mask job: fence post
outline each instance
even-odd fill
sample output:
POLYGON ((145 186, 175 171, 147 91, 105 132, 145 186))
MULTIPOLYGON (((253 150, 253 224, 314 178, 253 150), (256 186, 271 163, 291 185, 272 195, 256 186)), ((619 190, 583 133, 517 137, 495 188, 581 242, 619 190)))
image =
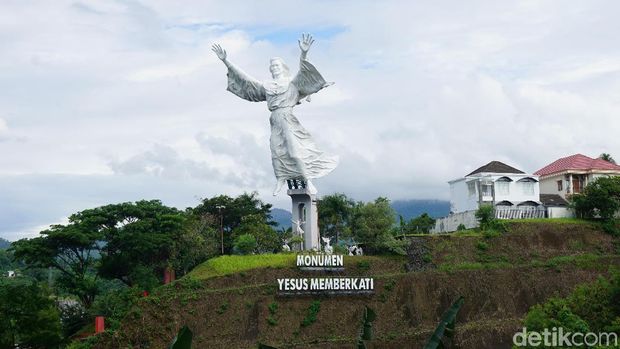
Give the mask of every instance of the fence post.
POLYGON ((166 284, 170 283, 175 280, 175 272, 173 268, 169 267, 167 267, 164 271, 164 284, 166 284))
POLYGON ((102 316, 97 316, 95 319, 95 332, 96 334, 101 333, 105 331, 105 318, 102 316))

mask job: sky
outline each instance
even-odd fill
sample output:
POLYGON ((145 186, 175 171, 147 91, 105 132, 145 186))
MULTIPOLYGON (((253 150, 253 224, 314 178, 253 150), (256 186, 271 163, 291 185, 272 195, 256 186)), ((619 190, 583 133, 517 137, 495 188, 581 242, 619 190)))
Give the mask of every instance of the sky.
POLYGON ((449 199, 449 182, 495 159, 531 173, 559 158, 577 153, 595 157, 604 152, 620 159, 620 41, 619 1, 259 1, 63 1, 2 0, 0 8, 0 237, 12 240, 35 236, 49 225, 63 223, 71 213, 105 204, 159 198, 164 204, 181 208, 196 206, 202 198, 256 191, 262 200, 290 210, 287 194, 271 195, 275 183, 269 149, 269 112, 264 103, 247 102, 226 91, 226 68, 209 49, 214 42, 223 45, 230 60, 259 80, 269 79, 269 57, 282 56, 295 72, 299 55, 297 39, 305 32, 316 38, 308 57, 328 81, 336 82, 293 110, 323 151, 340 156, 340 165, 329 175, 314 182, 320 195, 342 192, 360 201, 387 195, 390 199, 449 199))

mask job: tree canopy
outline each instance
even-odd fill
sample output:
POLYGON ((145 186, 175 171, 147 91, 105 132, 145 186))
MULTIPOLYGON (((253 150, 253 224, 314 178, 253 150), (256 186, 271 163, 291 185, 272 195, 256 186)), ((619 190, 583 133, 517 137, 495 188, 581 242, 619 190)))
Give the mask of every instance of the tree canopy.
POLYGON ((270 213, 272 205, 264 203, 259 199, 257 192, 245 193, 233 198, 226 195, 221 195, 210 198, 203 199, 201 203, 196 207, 189 210, 194 216, 207 215, 217 218, 217 228, 219 229, 220 218, 221 220, 224 233, 224 249, 225 253, 232 253, 234 238, 231 233, 242 224, 244 217, 251 216, 264 223, 271 226, 275 226, 270 213))
POLYGON ((573 195, 571 198, 572 203, 578 215, 584 218, 600 218, 604 220, 608 220, 613 218, 620 208, 620 176, 612 177, 600 177, 587 185, 582 193, 573 195))
POLYGON ((91 304, 98 291, 97 283, 98 279, 94 269, 96 261, 95 252, 98 248, 97 242, 101 240, 103 236, 99 231, 88 229, 84 226, 75 223, 75 217, 71 216, 69 225, 53 225, 48 229, 41 232, 41 236, 31 239, 23 239, 13 243, 10 251, 14 252, 14 258, 25 262, 29 268, 45 268, 52 267, 60 272, 59 284, 64 289, 76 295, 87 308, 91 304))
POLYGON ((13 348, 17 346, 21 348, 57 348, 62 341, 60 315, 53 301, 49 296, 48 292, 31 279, 6 279, 0 278, 0 348, 13 348))
POLYGON ((353 210, 352 223, 351 228, 354 239, 363 246, 366 251, 372 253, 393 253, 404 254, 404 242, 395 239, 394 235, 395 213, 390 205, 390 201, 386 198, 379 197, 374 202, 362 203, 358 203, 353 210))
POLYGON ((349 227, 355 202, 344 194, 336 193, 337 194, 327 195, 318 200, 318 225, 322 236, 327 237, 334 237, 337 241, 342 237, 350 237, 351 231, 349 227))

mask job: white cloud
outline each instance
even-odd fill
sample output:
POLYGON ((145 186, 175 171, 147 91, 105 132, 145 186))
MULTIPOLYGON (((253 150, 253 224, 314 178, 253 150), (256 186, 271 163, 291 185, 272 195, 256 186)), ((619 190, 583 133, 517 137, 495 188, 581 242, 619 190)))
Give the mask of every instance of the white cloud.
POLYGON ((2 140, 8 133, 8 126, 5 120, 1 118, 0 119, 0 140, 2 140))
POLYGON ((281 56, 294 68, 299 55, 295 36, 302 31, 328 32, 316 42, 309 55, 326 79, 337 83, 294 109, 298 118, 325 151, 340 155, 341 164, 331 175, 317 181, 321 193, 343 191, 361 200, 384 194, 393 198, 448 198, 447 182, 489 161, 499 160, 532 172, 557 158, 578 152, 590 155, 620 153, 618 110, 620 106, 620 50, 612 33, 620 32, 620 24, 615 17, 620 5, 609 1, 577 2, 453 2, 448 5, 431 2, 292 2, 196 1, 182 4, 159 0, 141 3, 98 1, 41 3, 34 7, 18 1, 0 3, 0 106, 0 173, 4 181, 26 190, 32 186, 49 199, 38 205, 34 195, 14 193, 0 198, 15 211, 0 222, 0 233, 44 225, 90 205, 158 196, 180 206, 194 204, 194 197, 256 190, 281 208, 289 206, 285 195, 273 199, 268 195, 274 183, 269 154, 269 112, 264 104, 245 102, 226 91, 226 70, 209 49, 215 41, 225 47, 231 60, 261 81, 269 77, 268 62, 273 55, 281 56), (106 194, 86 187, 100 180, 105 182, 106 194), (137 177, 151 183, 167 183, 156 190, 137 182, 137 177), (56 192, 60 187, 72 197, 56 192))

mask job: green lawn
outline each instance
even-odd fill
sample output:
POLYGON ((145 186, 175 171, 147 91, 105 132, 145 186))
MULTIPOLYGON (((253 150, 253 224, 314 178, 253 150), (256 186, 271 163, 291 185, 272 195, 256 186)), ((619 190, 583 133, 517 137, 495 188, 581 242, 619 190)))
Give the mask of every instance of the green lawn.
POLYGON ((295 267, 296 254, 271 254, 249 255, 227 255, 213 258, 198 266, 189 273, 188 276, 197 279, 207 279, 213 277, 227 275, 253 269, 270 267, 274 268, 291 267, 295 267))
POLYGON ((534 218, 532 219, 519 219, 503 220, 504 222, 509 223, 517 222, 518 223, 538 223, 561 224, 592 224, 592 221, 582 219, 574 218, 534 218))

